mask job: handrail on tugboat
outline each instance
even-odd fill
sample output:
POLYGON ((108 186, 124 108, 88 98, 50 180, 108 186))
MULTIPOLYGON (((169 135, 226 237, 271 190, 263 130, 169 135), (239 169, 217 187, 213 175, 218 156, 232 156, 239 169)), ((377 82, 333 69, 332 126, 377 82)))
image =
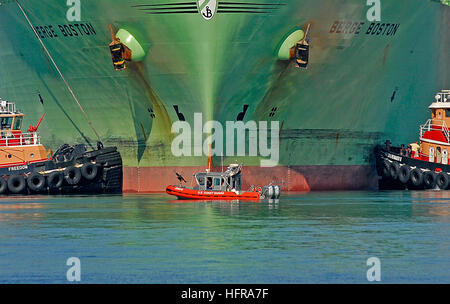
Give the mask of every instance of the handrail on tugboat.
POLYGON ((0 138, 0 147, 12 147, 21 146, 40 145, 41 143, 41 138, 38 132, 35 132, 21 133, 18 138, 16 137, 12 134, 3 134, 6 132, 0 132, 1 133, 0 138))
POLYGON ((445 136, 447 140, 447 142, 450 142, 450 132, 445 121, 443 120, 428 119, 426 123, 425 124, 420 126, 420 138, 423 138, 424 134, 428 131, 442 131, 445 136), (433 123, 433 121, 439 123, 433 123))

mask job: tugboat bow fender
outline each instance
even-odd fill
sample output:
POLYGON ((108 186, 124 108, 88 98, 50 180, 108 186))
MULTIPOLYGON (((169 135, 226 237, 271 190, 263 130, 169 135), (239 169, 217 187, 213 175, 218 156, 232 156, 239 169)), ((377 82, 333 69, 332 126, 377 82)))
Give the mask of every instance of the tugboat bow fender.
POLYGON ((56 189, 61 187, 63 183, 64 179, 64 177, 62 173, 58 171, 51 172, 47 179, 47 182, 50 189, 56 189))
POLYGON ((29 189, 34 192, 39 192, 43 191, 46 185, 46 181, 45 176, 42 175, 38 173, 32 173, 27 179, 27 184, 29 189))
POLYGON ((411 167, 407 165, 404 165, 400 167, 398 175, 398 178, 401 183, 405 184, 409 181, 411 173, 411 167))
POLYGON ((426 171, 423 175, 424 183, 425 187, 429 189, 431 189, 435 187, 436 186, 436 182, 437 178, 436 173, 432 171, 426 171))
POLYGON ((94 180, 97 176, 98 172, 98 167, 95 165, 91 163, 86 163, 88 164, 84 164, 81 168, 81 173, 83 177, 84 178, 89 181, 90 181, 94 180))
POLYGON ((391 178, 395 180, 396 179, 397 179, 399 173, 400 167, 398 163, 394 162, 392 162, 390 166, 390 170, 389 170, 391 178))
POLYGON ((3 177, 0 177, 0 194, 2 194, 6 193, 7 189, 8 189, 7 182, 3 177))
POLYGON ((445 190, 448 188, 449 184, 449 176, 448 174, 444 172, 440 172, 437 176, 437 182, 436 180, 437 185, 441 190, 445 190))
POLYGON ((384 158, 383 164, 383 168, 382 173, 384 177, 390 177, 391 166, 391 162, 389 160, 385 159, 384 158))
POLYGON ((423 181, 423 175, 422 170, 419 169, 419 168, 415 168, 411 171, 410 176, 410 180, 414 187, 419 187, 422 185, 423 181))
POLYGON ((11 193, 16 194, 22 193, 26 188, 26 183, 24 177, 21 175, 13 175, 9 177, 7 182, 8 186, 8 189, 11 193))
POLYGON ((65 178, 66 182, 70 185, 76 185, 80 182, 82 175, 81 177, 81 172, 80 168, 76 167, 77 166, 73 166, 68 168, 65 170, 65 178))

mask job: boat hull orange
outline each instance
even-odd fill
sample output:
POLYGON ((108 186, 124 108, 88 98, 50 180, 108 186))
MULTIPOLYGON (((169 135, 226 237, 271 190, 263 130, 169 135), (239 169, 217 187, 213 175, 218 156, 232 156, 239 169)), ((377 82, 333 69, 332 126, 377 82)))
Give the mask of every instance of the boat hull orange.
POLYGON ((166 188, 166 193, 176 196, 179 199, 187 199, 202 200, 200 199, 209 200, 259 200, 260 196, 259 192, 245 192, 238 194, 234 192, 224 191, 208 191, 198 190, 181 187, 171 185, 166 188))

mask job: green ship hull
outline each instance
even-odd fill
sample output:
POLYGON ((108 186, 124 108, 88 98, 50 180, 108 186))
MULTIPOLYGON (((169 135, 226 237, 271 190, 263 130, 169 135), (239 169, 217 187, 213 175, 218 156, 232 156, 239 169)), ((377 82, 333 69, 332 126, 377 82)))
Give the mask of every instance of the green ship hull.
POLYGON ((90 1, 20 0, 22 11, 16 1, 2 1, 0 8, 0 97, 16 102, 32 124, 46 114, 40 130, 45 146, 55 148, 64 143, 89 143, 94 146, 98 139, 42 45, 42 41, 106 146, 117 145, 124 162, 124 191, 162 191, 175 180, 175 170, 187 176, 207 166, 208 155, 175 157, 170 147, 176 135, 171 130, 173 123, 183 119, 193 126, 195 113, 203 113, 203 121, 237 121, 240 114, 243 121, 278 121, 280 125, 280 153, 277 167, 260 168, 261 156, 214 156, 213 161, 215 168, 235 162, 244 162, 245 185, 276 181, 282 183, 284 190, 362 189, 376 187, 373 148, 388 138, 395 143, 408 143, 416 140, 418 126, 428 115, 426 108, 436 92, 449 86, 450 46, 450 7, 437 1, 412 0, 382 1, 378 17, 375 7, 364 0, 319 1, 315 0, 267 0, 211 1, 211 14, 202 14, 202 4, 177 0, 104 0, 90 1), (284 38, 295 29, 304 28, 310 24, 310 56, 308 69, 298 69, 293 61, 280 60, 277 53, 284 38), (127 70, 114 71, 109 46, 111 39, 110 25, 114 33, 125 31, 133 35, 133 41, 129 41, 135 59, 127 63, 127 70), (28 25, 27 16, 36 32, 28 25), (135 39, 139 47, 131 45, 135 39))

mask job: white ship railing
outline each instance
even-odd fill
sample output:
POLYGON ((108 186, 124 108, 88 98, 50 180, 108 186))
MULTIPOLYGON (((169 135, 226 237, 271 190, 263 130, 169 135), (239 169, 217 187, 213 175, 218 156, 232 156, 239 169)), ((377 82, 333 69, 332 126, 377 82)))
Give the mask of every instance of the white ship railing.
POLYGON ((425 132, 435 130, 442 131, 447 141, 447 143, 450 142, 450 132, 445 122, 446 121, 440 120, 441 121, 434 120, 435 122, 439 122, 439 124, 433 124, 433 120, 429 118, 425 124, 420 127, 420 138, 423 138, 425 132))
POLYGON ((22 133, 20 136, 16 135, 8 134, 8 135, 3 132, 2 132, 0 140, 0 147, 15 147, 20 146, 39 145, 41 144, 39 132, 22 133))
POLYGON ((450 142, 449 137, 450 136, 448 127, 446 125, 445 121, 442 121, 442 130, 447 140, 447 142, 450 142))
POLYGON ((2 101, 0 97, 0 114, 3 113, 16 113, 16 107, 15 103, 8 102, 3 100, 2 101))
POLYGON ((420 137, 422 138, 424 134, 426 131, 430 131, 431 129, 431 125, 432 121, 430 118, 426 123, 420 126, 420 137))

